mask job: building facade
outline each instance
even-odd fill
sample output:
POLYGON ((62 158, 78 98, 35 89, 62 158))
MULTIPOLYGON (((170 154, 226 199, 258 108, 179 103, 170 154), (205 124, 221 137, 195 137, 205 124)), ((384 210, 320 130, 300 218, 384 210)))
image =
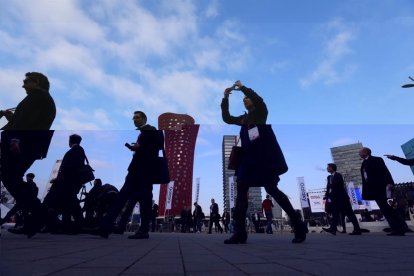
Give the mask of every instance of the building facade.
POLYGON ((363 147, 362 143, 357 143, 336 147, 331 148, 331 153, 333 162, 337 165, 337 171, 343 175, 345 183, 353 182, 355 186, 360 186, 362 183, 362 179, 360 170, 362 161, 359 155, 359 150, 363 147))
POLYGON ((166 205, 167 185, 161 185, 159 196, 159 212, 160 216, 179 216, 182 210, 187 207, 192 207, 192 195, 193 173, 194 155, 195 145, 199 128, 199 125, 196 125, 194 119, 190 116, 185 114, 166 113, 159 115, 158 122, 158 128, 165 131, 165 150, 168 161, 169 170, 171 181, 174 181, 174 188, 172 197, 171 210, 166 210, 166 205))

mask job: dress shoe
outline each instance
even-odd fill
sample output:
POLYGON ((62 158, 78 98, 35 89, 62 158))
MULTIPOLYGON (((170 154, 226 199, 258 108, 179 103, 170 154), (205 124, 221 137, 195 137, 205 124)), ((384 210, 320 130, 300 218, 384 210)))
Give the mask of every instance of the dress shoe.
POLYGON ((128 236, 128 239, 149 239, 149 234, 144 232, 138 231, 136 232, 132 235, 128 236))
POLYGON ((101 227, 94 227, 96 228, 88 229, 84 229, 85 232, 94 235, 96 235, 100 236, 104 238, 108 238, 110 233, 109 232, 109 231, 101 227))
POLYGON ((385 235, 390 236, 405 236, 405 233, 403 232, 396 232, 392 231, 392 232, 385 235))
POLYGON ((336 235, 336 229, 326 228, 322 227, 323 231, 327 232, 333 235, 336 235))
POLYGON ((245 232, 241 232, 243 233, 236 233, 232 235, 229 239, 224 240, 224 244, 245 244, 247 240, 247 233, 245 232))
POLYGON ((299 224, 294 227, 294 236, 295 236, 293 240, 292 239, 292 243, 301 243, 306 240, 306 234, 308 233, 308 229, 305 223, 304 222, 300 222, 299 224))
POLYGON ((348 234, 350 235, 362 235, 362 232, 359 230, 355 230, 352 232, 348 234))

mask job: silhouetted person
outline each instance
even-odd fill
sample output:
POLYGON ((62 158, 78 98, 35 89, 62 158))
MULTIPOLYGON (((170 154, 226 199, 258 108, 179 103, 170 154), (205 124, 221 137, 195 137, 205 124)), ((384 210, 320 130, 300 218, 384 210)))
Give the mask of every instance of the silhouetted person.
POLYGON ((386 157, 390 159, 398 162, 404 165, 413 166, 414 164, 414 158, 412 159, 407 159, 395 156, 396 155, 385 155, 386 157))
POLYGON ((139 229, 132 235, 127 238, 132 239, 149 239, 149 226, 151 218, 152 202, 153 196, 152 192, 153 188, 153 180, 154 176, 157 172, 155 166, 159 151, 164 149, 164 137, 163 132, 148 124, 147 123, 147 118, 144 112, 135 110, 133 118, 134 124, 141 133, 138 137, 136 143, 131 145, 125 144, 134 154, 131 162, 128 168, 128 172, 124 184, 119 193, 117 199, 103 220, 102 224, 94 233, 106 238, 111 232, 115 220, 128 201, 135 204, 128 204, 133 207, 125 210, 121 217, 122 223, 119 227, 125 228, 126 222, 131 215, 136 202, 139 202, 140 206, 141 224, 139 229))
POLYGON ((193 218, 194 228, 194 232, 201 232, 202 221, 204 218, 204 214, 200 205, 196 202, 194 204, 193 218))
POLYGON ((347 216, 353 224, 354 228, 353 232, 350 233, 350 235, 361 235, 361 230, 357 219, 353 211, 348 194, 346 190, 343 178, 341 174, 337 172, 337 168, 336 164, 330 163, 327 166, 327 170, 330 174, 327 178, 327 182, 325 198, 330 202, 330 210, 332 214, 332 218, 331 223, 329 228, 322 228, 323 230, 332 234, 336 235, 337 230, 337 226, 340 214, 343 216, 347 216))
POLYGON ((23 231, 30 238, 43 227, 45 214, 39 199, 31 194, 23 183, 23 176, 36 160, 45 158, 54 132, 49 130, 52 124, 56 114, 56 110, 54 102, 49 93, 49 82, 46 76, 40 73, 32 72, 26 74, 26 78, 23 82, 23 87, 26 91, 27 95, 17 106, 14 113, 9 111, 1 111, 0 116, 5 116, 8 122, 2 129, 1 136, 1 157, 0 164, 1 180, 6 188, 23 210, 25 225, 23 231))
POLYGON ((84 203, 83 210, 85 213, 85 226, 96 226, 95 211, 96 205, 100 191, 101 191, 102 184, 102 180, 98 178, 97 177, 94 181, 92 189, 85 195, 85 199, 84 203))
POLYGON ((181 212, 180 215, 181 232, 184 233, 186 233, 189 229, 189 225, 190 227, 189 221, 191 221, 191 215, 192 217, 191 211, 188 207, 184 207, 181 212))
POLYGON ((14 112, 2 110, 0 112, 0 116, 3 116, 9 121, 1 130, 49 130, 53 122, 56 115, 56 109, 54 101, 49 92, 50 85, 47 77, 41 73, 35 72, 27 72, 22 86, 26 91, 26 96, 17 106, 14 112))
POLYGON ((156 222, 156 218, 157 218, 159 214, 158 212, 159 206, 155 203, 154 199, 152 202, 151 219, 151 232, 155 232, 157 223, 156 222))
POLYGON ((224 226, 224 230, 227 234, 230 230, 229 228, 230 220, 230 215, 229 211, 225 208, 223 213, 222 216, 222 221, 224 226))
POLYGON ((219 208, 217 202, 216 204, 214 199, 211 199, 210 212, 210 216, 209 229, 208 233, 211 234, 212 232, 212 227, 214 222, 215 228, 217 228, 222 234, 223 232, 223 230, 219 223, 220 219, 219 208))
POLYGON ((58 174, 49 192, 45 198, 44 203, 48 208, 49 216, 49 226, 51 231, 59 231, 57 224, 58 223, 57 216, 62 213, 62 218, 63 228, 63 232, 73 234, 79 232, 83 226, 84 221, 81 207, 77 196, 83 184, 78 180, 77 175, 80 168, 82 168, 85 163, 86 157, 84 149, 80 144, 82 140, 81 136, 77 134, 73 134, 69 136, 69 145, 70 149, 64 154, 58 174), (74 222, 72 223, 72 218, 73 216, 74 222))
POLYGON ((273 234, 272 226, 273 220, 273 213, 272 209, 274 206, 272 200, 270 199, 270 195, 266 195, 266 199, 263 200, 262 205, 262 213, 264 213, 267 220, 266 231, 267 234, 273 234))
POLYGON ((223 243, 230 244, 245 243, 247 239, 247 233, 245 227, 245 221, 248 204, 248 193, 249 187, 256 186, 264 186, 267 193, 271 195, 287 214, 291 219, 294 230, 295 238, 291 241, 294 243, 301 243, 306 239, 307 227, 296 213, 286 195, 278 189, 279 175, 287 172, 287 167, 281 150, 272 129, 270 125, 266 125, 268 112, 267 107, 262 98, 255 92, 251 89, 244 86, 239 80, 232 87, 225 89, 221 105, 223 121, 227 123, 241 126, 240 132, 240 136, 242 151, 241 157, 237 166, 235 173, 237 177, 237 194, 234 218, 236 226, 234 235, 223 243), (230 115, 229 110, 229 96, 233 90, 239 90, 245 95, 243 102, 246 109, 247 113, 237 117, 230 115))
POLYGON ((380 209, 381 212, 387 220, 392 231, 386 235, 395 236, 403 236, 405 233, 405 228, 404 223, 395 210, 387 203, 387 190, 390 190, 395 185, 392 177, 382 158, 371 155, 371 150, 365 147, 359 150, 359 154, 363 161, 361 166, 362 186, 362 198, 365 200, 375 200, 380 209))
MULTIPOLYGON (((35 175, 33 173, 30 173, 26 174, 26 180, 24 183, 27 187, 26 186, 27 192, 31 193, 31 196, 37 197, 38 196, 38 192, 39 190, 34 180, 35 175)), ((21 206, 17 203, 9 211, 4 218, 0 220, 0 225, 1 225, 9 221, 11 217, 17 213, 17 212, 22 211, 22 210, 21 206)), ((19 232, 14 232, 19 234, 20 231, 23 235, 23 230, 19 230, 19 232)))

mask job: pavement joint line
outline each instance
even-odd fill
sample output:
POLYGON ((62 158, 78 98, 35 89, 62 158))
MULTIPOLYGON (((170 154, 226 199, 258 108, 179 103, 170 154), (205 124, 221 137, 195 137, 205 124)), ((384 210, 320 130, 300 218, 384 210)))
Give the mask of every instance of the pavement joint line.
POLYGON ((165 238, 161 240, 147 251, 147 252, 138 258, 129 265, 127 266, 119 273, 116 275, 121 275, 128 271, 130 268, 141 260, 148 255, 155 249, 161 245, 165 240, 169 239, 169 236, 166 236, 165 238))
POLYGON ((186 267, 185 265, 183 253, 181 243, 181 239, 179 236, 178 241, 178 243, 180 255, 183 268, 184 274, 184 276, 188 275, 187 274, 186 267))
POLYGON ((250 275, 239 268, 239 267, 234 264, 233 264, 224 258, 218 255, 212 250, 208 248, 204 245, 202 243, 198 242, 193 239, 193 241, 199 245, 199 246, 203 248, 207 251, 211 253, 215 256, 222 260, 226 263, 233 267, 238 271, 246 275, 250 275))

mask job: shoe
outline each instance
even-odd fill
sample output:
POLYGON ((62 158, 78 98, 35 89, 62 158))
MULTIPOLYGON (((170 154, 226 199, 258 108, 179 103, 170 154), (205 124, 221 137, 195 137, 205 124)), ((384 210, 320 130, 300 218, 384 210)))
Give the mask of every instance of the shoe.
POLYGON ((241 232, 243 233, 236 233, 232 235, 229 239, 224 240, 224 244, 245 244, 247 240, 247 233, 245 232, 241 232))
POLYGON ((339 233, 348 233, 344 230, 339 233))
POLYGON ((350 235, 362 235, 362 232, 359 230, 355 230, 352 232, 348 234, 350 235))
POLYGON ((333 235, 336 235, 336 230, 335 229, 327 228, 322 227, 323 231, 327 232, 333 235))
POLYGON ((405 233, 403 232, 396 232, 392 231, 391 233, 385 235, 390 236, 405 236, 405 233))
POLYGON ((299 224, 294 227, 294 236, 295 236, 293 240, 292 239, 292 243, 301 243, 306 240, 306 234, 308 233, 308 229, 305 223, 301 221, 299 224))
POLYGON ((149 235, 150 234, 146 233, 140 231, 135 232, 133 235, 128 236, 128 239, 149 239, 149 235))
POLYGON ((97 228, 88 229, 84 231, 92 235, 95 235, 100 236, 107 239, 109 236, 110 232, 107 230, 101 227, 95 227, 97 228))

